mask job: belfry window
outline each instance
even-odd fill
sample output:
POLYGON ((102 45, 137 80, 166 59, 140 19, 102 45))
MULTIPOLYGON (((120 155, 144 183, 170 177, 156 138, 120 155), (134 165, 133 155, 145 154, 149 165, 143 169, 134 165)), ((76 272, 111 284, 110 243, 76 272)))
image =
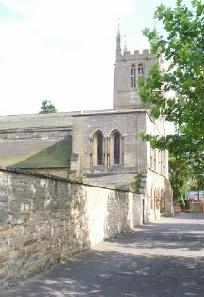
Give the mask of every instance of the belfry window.
POLYGON ((136 75, 136 69, 134 64, 132 64, 131 69, 131 87, 135 87, 136 75))
POLYGON ((144 68, 143 64, 139 64, 138 67, 138 75, 144 75, 144 68))
POLYGON ((103 165, 103 136, 101 132, 99 130, 97 133, 97 165, 103 165))
POLYGON ((114 164, 120 164, 120 133, 117 131, 116 131, 113 136, 114 140, 114 164))

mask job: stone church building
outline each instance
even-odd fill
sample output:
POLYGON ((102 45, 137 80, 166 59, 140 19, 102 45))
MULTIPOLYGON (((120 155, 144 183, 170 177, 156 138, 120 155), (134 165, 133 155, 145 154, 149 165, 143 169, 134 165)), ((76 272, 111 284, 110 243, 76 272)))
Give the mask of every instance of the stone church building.
POLYGON ((84 176, 88 183, 105 187, 111 187, 123 190, 134 190, 144 195, 143 206, 147 221, 153 220, 159 216, 161 211, 168 214, 172 213, 172 196, 171 189, 168 179, 168 152, 151 148, 149 143, 141 140, 139 132, 143 131, 156 135, 165 135, 165 124, 162 118, 156 121, 149 116, 148 109, 141 101, 138 95, 136 81, 139 76, 147 76, 151 67, 159 57, 151 54, 148 50, 129 52, 126 47, 121 51, 120 32, 116 38, 116 57, 114 69, 114 88, 113 109, 109 110, 74 112, 64 112, 47 114, 6 116, 0 117, 0 165, 6 167, 46 174, 50 174, 72 179, 84 176))

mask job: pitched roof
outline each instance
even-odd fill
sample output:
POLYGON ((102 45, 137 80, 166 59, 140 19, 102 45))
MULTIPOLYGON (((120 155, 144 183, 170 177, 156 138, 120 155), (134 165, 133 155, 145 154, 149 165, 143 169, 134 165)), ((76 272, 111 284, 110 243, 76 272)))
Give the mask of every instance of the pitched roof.
POLYGON ((69 135, 61 139, 34 139, 6 140, 0 140, 0 165, 15 168, 47 168, 66 167, 70 168, 70 163, 72 147, 72 137, 73 136, 69 135))
POLYGON ((73 118, 72 119, 73 114, 78 113, 76 112, 60 112, 60 113, 38 114, 17 115, 1 116, 0 117, 0 130, 17 129, 22 129, 26 128, 26 129, 34 127, 51 127, 55 126, 58 127, 71 126, 73 118))

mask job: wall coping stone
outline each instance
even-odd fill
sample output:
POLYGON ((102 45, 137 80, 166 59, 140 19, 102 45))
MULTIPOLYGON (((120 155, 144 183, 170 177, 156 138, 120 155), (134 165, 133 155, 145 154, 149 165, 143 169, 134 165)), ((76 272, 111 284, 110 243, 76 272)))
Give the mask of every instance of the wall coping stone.
POLYGON ((148 113, 148 109, 125 109, 123 110, 105 110, 91 111, 81 111, 81 113, 75 114, 73 114, 73 117, 90 116, 105 115, 121 114, 125 114, 140 113, 148 113))
POLYGON ((74 180, 69 180, 65 178, 53 175, 38 173, 26 172, 20 169, 11 168, 0 166, 0 172, 17 174, 18 175, 32 176, 42 178, 57 181, 61 181, 70 184, 74 184, 88 187, 104 189, 113 190, 117 192, 131 193, 129 191, 121 189, 117 189, 109 187, 103 186, 92 185, 87 183, 81 183, 74 180))
POLYGON ((170 185, 170 183, 169 179, 168 179, 162 174, 155 171, 149 167, 148 166, 148 170, 155 174, 156 174, 163 177, 170 185))

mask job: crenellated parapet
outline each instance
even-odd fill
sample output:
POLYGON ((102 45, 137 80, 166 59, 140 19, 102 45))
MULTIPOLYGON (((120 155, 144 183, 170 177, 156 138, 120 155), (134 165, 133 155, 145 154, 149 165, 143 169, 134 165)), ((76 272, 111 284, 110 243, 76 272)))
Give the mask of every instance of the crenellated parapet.
POLYGON ((150 50, 148 49, 143 49, 142 51, 136 50, 134 50, 133 54, 132 52, 127 50, 128 51, 123 51, 123 53, 119 54, 117 57, 117 61, 123 61, 124 59, 133 60, 131 61, 140 60, 144 60, 144 59, 148 60, 154 57, 154 55, 150 53, 150 50))
POLYGON ((122 109, 143 108, 147 107, 141 102, 138 93, 136 80, 141 76, 147 76, 154 63, 158 61, 158 56, 151 53, 149 49, 144 49, 141 51, 135 49, 133 53, 127 49, 126 43, 122 52, 121 48, 120 39, 120 34, 118 31, 116 39, 116 56, 114 74, 114 98, 113 109, 122 109))

